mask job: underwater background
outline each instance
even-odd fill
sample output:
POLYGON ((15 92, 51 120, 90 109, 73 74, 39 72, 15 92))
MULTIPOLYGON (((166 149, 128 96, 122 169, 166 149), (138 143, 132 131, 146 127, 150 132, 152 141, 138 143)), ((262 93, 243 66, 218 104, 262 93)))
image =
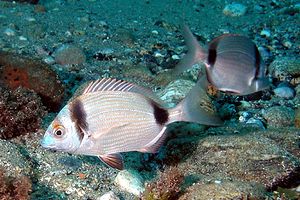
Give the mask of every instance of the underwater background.
POLYGON ((162 200, 185 199, 203 200, 210 199, 300 199, 300 43, 299 39, 300 25, 300 2, 295 0, 236 0, 43 0, 35 0, 5 1, 0 0, 0 194, 0 200, 15 199, 84 199, 111 200, 158 199, 162 200), (189 70, 178 76, 172 76, 172 70, 184 56, 187 50, 182 34, 182 24, 188 25, 200 44, 205 46, 213 39, 225 33, 241 34, 249 38, 256 44, 261 55, 267 66, 267 74, 272 84, 268 89, 250 95, 240 96, 223 93, 211 88, 207 91, 214 103, 224 125, 215 127, 183 122, 171 124, 168 128, 168 137, 158 154, 131 152, 122 154, 125 162, 125 170, 119 171, 106 166, 96 157, 49 151, 41 147, 40 141, 45 131, 60 109, 91 80, 110 77, 124 80, 151 88, 162 100, 171 106, 175 106, 195 84, 199 73, 203 68, 203 64, 199 63, 189 70))

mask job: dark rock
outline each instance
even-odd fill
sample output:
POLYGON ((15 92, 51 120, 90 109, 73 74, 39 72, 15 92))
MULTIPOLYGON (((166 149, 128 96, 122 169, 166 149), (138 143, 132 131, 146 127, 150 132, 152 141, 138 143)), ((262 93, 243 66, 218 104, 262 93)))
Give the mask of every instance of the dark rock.
POLYGON ((31 132, 37 131, 40 127, 41 122, 41 118, 46 114, 45 108, 42 104, 40 97, 33 92, 22 88, 18 88, 13 91, 0 87, 0 139, 8 139, 31 132))
POLYGON ((32 90, 38 94, 41 98, 43 103, 49 110, 54 112, 59 110, 63 99, 64 93, 64 88, 58 78, 56 73, 50 69, 50 66, 38 60, 25 56, 13 53, 5 52, 0 52, 0 84, 1 84, 13 90, 21 86, 21 87, 26 88, 32 90))
POLYGON ((263 116, 267 121, 268 126, 279 127, 287 127, 293 125, 293 124, 295 117, 295 113, 293 109, 285 106, 275 106, 266 110, 264 114, 263 112, 263 116))

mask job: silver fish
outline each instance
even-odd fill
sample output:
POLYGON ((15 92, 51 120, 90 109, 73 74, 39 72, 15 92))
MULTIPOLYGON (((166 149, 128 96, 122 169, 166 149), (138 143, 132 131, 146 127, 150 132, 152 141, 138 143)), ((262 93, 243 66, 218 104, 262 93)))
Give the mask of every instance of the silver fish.
POLYGON ((238 95, 245 95, 257 92, 266 89, 270 84, 265 74, 266 72, 266 68, 264 63, 255 44, 248 38, 240 35, 232 34, 226 34, 216 38, 209 43, 207 50, 200 46, 197 40, 187 26, 184 26, 183 33, 188 50, 187 54, 175 68, 175 74, 179 74, 198 62, 203 62, 206 67, 207 78, 209 82, 221 91, 238 95))
POLYGON ((105 163, 110 166, 119 169, 123 169, 123 159, 119 153, 133 151, 156 153, 166 138, 166 129, 168 124, 177 121, 188 121, 211 125, 219 125, 223 123, 214 112, 211 104, 199 80, 198 86, 193 88, 184 100, 174 108, 168 109, 164 106, 160 99, 150 90, 125 81, 113 79, 106 79, 104 78, 90 83, 85 89, 82 94, 71 101, 62 109, 47 129, 41 143, 42 146, 49 149, 57 150, 71 153, 98 156, 105 163))

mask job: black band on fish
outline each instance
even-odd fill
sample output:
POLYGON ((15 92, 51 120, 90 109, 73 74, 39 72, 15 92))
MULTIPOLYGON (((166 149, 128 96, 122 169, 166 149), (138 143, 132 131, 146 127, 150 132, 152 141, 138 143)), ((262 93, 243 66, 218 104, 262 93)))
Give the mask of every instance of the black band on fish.
POLYGON ((261 59, 260 54, 256 46, 254 44, 255 52, 255 68, 256 66, 255 70, 256 68, 255 75, 255 79, 257 79, 260 74, 260 69, 261 71, 260 67, 261 63, 261 59))
POLYGON ((88 129, 88 125, 86 121, 86 113, 84 110, 84 108, 81 101, 77 99, 75 99, 71 104, 70 106, 71 118, 72 121, 76 123, 75 124, 80 141, 82 140, 84 136, 84 131, 85 133, 88 129))
POLYGON ((154 116, 157 123, 157 124, 162 125, 163 125, 167 122, 169 118, 169 114, 167 110, 157 105, 157 103, 153 102, 151 102, 152 106, 153 106, 154 116))
POLYGON ((215 63, 217 58, 217 54, 216 49, 209 49, 207 61, 210 66, 213 66, 215 63))

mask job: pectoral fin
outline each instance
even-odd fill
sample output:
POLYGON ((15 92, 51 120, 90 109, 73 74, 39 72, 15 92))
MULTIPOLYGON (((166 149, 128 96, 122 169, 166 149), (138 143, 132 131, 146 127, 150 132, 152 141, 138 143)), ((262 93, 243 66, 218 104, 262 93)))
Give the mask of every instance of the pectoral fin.
POLYGON ((161 147, 165 140, 167 136, 166 129, 166 127, 164 127, 157 136, 144 147, 138 151, 145 153, 157 153, 160 147, 161 147))
POLYGON ((123 159, 121 155, 122 154, 116 153, 115 154, 101 155, 98 156, 100 160, 109 166, 119 170, 123 170, 124 166, 123 161, 123 159))

